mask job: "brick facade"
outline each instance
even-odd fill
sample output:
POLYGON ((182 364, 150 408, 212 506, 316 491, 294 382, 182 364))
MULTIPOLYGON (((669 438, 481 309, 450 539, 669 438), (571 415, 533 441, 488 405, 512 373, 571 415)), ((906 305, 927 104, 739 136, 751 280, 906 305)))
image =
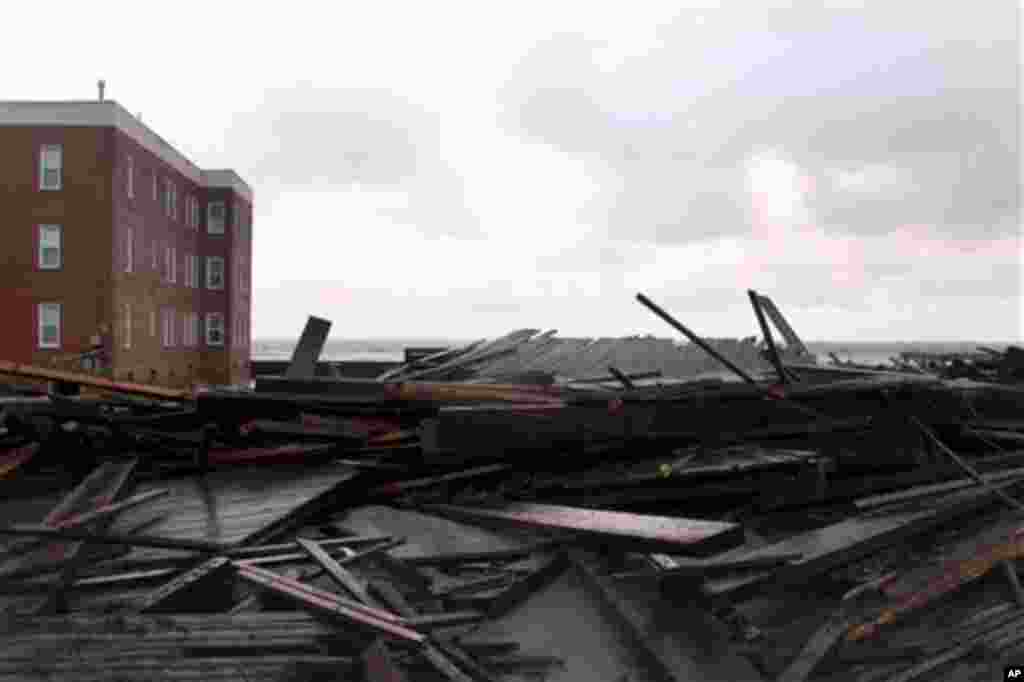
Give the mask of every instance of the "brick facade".
MULTIPOLYGON (((99 335, 113 377, 182 387, 191 383, 236 384, 249 381, 249 352, 252 212, 251 193, 203 183, 204 174, 146 130, 115 125, 36 125, 20 112, 6 121, 0 104, 0 194, 4 207, 4 248, 0 250, 0 309, 5 311, 4 333, 0 334, 0 359, 50 366, 66 364, 63 360, 88 350, 99 335), (39 349, 37 305, 50 302, 62 304, 61 348, 39 349), (42 223, 62 226, 61 268, 42 271, 38 266, 38 227, 42 223), (50 143, 62 146, 62 187, 55 191, 40 190, 39 175, 41 147, 50 143), (226 209, 224 235, 207 232, 208 204, 223 201, 226 209), (211 256, 223 258, 224 274, 222 290, 207 289, 207 258, 211 256), (223 315, 223 346, 207 345, 206 313, 223 315), (199 333, 194 345, 185 346, 187 313, 200 315, 199 333), (197 288, 188 286, 188 256, 198 257, 197 288), (173 311, 172 345, 164 345, 164 311, 173 311), (168 181, 176 194, 176 216, 168 216, 166 200, 168 181), (198 225, 190 225, 190 196, 198 203, 198 225), (168 280, 168 248, 174 259, 174 282, 168 280), (153 194, 153 177, 158 183, 156 200, 153 194)), ((121 117, 126 114, 113 102, 89 103, 87 111, 104 113, 104 104, 121 117)))

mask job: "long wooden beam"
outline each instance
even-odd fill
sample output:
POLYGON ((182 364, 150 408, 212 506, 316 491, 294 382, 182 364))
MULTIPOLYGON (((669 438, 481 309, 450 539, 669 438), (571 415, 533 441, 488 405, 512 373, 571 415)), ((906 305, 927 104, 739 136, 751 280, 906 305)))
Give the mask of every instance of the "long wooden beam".
POLYGON ((182 390, 127 382, 119 382, 104 378, 81 373, 63 371, 7 361, 0 361, 0 373, 18 377, 68 383, 100 389, 129 394, 143 395, 172 400, 188 400, 191 396, 190 392, 182 390))
POLYGON ((720 552, 737 546, 743 542, 743 531, 739 525, 723 522, 589 509, 552 505, 520 503, 496 508, 463 507, 451 505, 424 505, 424 511, 474 520, 503 522, 543 529, 574 532, 582 539, 587 538, 606 544, 614 544, 644 550, 702 554, 720 552))

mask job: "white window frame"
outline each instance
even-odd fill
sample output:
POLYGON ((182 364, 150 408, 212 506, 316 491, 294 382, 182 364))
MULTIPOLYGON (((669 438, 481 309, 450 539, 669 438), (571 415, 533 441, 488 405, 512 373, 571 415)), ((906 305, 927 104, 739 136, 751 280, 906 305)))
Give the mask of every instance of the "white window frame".
POLYGON ((205 335, 205 341, 207 346, 216 347, 223 347, 225 334, 224 325, 224 314, 217 312, 211 312, 206 314, 205 335), (219 342, 211 341, 211 331, 220 330, 220 338, 219 342), (217 324, 213 324, 216 320, 217 324))
POLYGON ((41 145, 40 151, 39 166, 39 178, 38 182, 40 191, 58 191, 62 189, 63 184, 62 180, 63 172, 63 146, 58 144, 41 145), (52 185, 47 185, 47 171, 54 171, 56 174, 56 182, 52 185), (56 152, 56 163, 51 164, 52 159, 48 157, 48 152, 56 152))
POLYGON ((186 317, 186 333, 187 337, 186 344, 189 347, 196 347, 199 345, 200 331, 200 315, 196 312, 189 312, 186 317))
POLYGON ((164 308, 162 312, 161 339, 161 346, 164 348, 175 348, 175 310, 172 308, 164 308))
POLYGON ((61 225, 51 224, 41 224, 37 226, 37 266, 39 270, 48 270, 53 271, 63 269, 63 230, 61 225), (52 234, 56 232, 57 238, 57 263, 52 265, 47 265, 44 259, 44 255, 46 247, 44 243, 44 235, 48 233, 52 234))
POLYGON ((62 303, 39 303, 37 306, 37 348, 44 350, 53 350, 61 348, 62 334, 62 303), (44 329, 46 325, 46 311, 52 312, 56 310, 56 341, 48 343, 44 342, 44 329))
POLYGON ((176 248, 173 246, 167 246, 165 252, 165 256, 166 282, 173 284, 176 283, 176 248))
POLYGON ((122 317, 123 349, 130 350, 132 346, 132 324, 131 307, 130 303, 124 303, 122 306, 122 317))
POLYGON ((124 273, 132 273, 134 269, 134 232, 133 228, 126 228, 125 233, 125 260, 124 273))
POLYGON ((207 204, 207 233, 213 235, 223 235, 225 232, 227 219, 226 218, 227 207, 225 201, 214 201, 207 204), (220 218, 215 221, 214 214, 214 207, 220 207, 220 218))
POLYGON ((206 283, 206 288, 210 290, 222 290, 225 288, 226 276, 226 267, 224 258, 220 256, 208 256, 206 259, 205 277, 206 283), (214 270, 213 263, 219 263, 220 267, 220 286, 214 286, 212 279, 212 274, 214 270))
POLYGON ((130 198, 134 198, 134 161, 132 156, 128 155, 126 160, 127 182, 127 196, 130 198))

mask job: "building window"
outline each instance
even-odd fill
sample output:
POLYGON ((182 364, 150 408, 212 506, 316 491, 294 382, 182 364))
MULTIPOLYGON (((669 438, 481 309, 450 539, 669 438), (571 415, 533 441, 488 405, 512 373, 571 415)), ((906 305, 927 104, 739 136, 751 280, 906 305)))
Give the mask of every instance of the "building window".
POLYGON ((159 255, 160 245, 158 241, 154 240, 152 243, 151 256, 152 254, 152 268, 154 272, 159 272, 159 255))
POLYGON ((123 349, 131 349, 132 325, 132 321, 130 304, 126 303, 122 306, 123 339, 123 349))
POLYGON ((59 270, 62 266, 62 228, 58 225, 39 225, 38 230, 38 247, 37 266, 43 270, 59 270))
POLYGON ((134 265, 134 232, 132 228, 126 228, 125 232, 124 249, 124 271, 127 273, 132 273, 134 265))
POLYGON ((126 162, 127 183, 126 187, 127 191, 127 196, 130 198, 134 198, 134 166, 133 157, 128 156, 126 162))
POLYGON ((176 250, 174 247, 168 246, 165 252, 165 278, 167 282, 172 284, 176 282, 176 250))
POLYGON ((207 289, 220 290, 224 288, 224 258, 217 256, 211 256, 206 258, 206 285, 207 289))
POLYGON ((191 255, 188 257, 189 263, 189 287, 194 288, 199 288, 199 261, 198 256, 191 255))
POLYGON ((154 169, 152 179, 152 197, 154 201, 159 201, 159 197, 158 174, 154 169))
POLYGON ((175 188, 170 179, 165 180, 164 197, 164 212, 167 217, 174 218, 175 206, 174 208, 175 198, 175 188))
POLYGON ((149 318, 150 336, 155 338, 157 333, 156 330, 157 325, 156 320, 156 311, 151 309, 149 318))
POLYGON ((200 222, 200 204, 197 198, 193 197, 192 200, 192 228, 198 230, 200 222))
POLYGON ((224 346, 224 316, 220 313, 206 313, 206 345, 211 346, 224 346))
POLYGON ((164 309, 162 312, 162 346, 166 348, 170 348, 174 346, 175 342, 175 311, 172 309, 164 309))
POLYGON ((184 339, 183 344, 188 347, 194 347, 198 345, 200 332, 199 333, 200 321, 198 313, 192 312, 185 314, 184 339))
POLYGON ((62 145, 46 145, 41 148, 40 157, 40 190, 60 190, 62 187, 62 145))
POLYGON ((241 216, 240 203, 236 201, 232 203, 233 215, 233 233, 236 239, 240 236, 240 218, 241 216))
POLYGON ((61 345, 62 305, 58 303, 39 303, 38 308, 38 348, 43 349, 59 349, 61 345))
POLYGON ((226 218, 226 211, 225 202, 212 202, 208 204, 208 215, 207 220, 208 234, 224 235, 226 218))

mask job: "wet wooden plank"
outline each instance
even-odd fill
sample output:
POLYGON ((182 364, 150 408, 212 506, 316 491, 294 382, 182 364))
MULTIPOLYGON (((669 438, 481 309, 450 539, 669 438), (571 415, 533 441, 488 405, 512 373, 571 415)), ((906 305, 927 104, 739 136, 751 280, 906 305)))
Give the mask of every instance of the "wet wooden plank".
POLYGON ((710 594, 737 600, 749 598, 766 589, 796 584, 837 567, 854 561, 879 549, 897 543, 992 504, 996 498, 986 491, 973 491, 956 502, 937 509, 902 513, 879 517, 856 517, 786 539, 750 552, 739 550, 719 557, 725 559, 741 558, 748 553, 770 553, 774 554, 801 553, 804 558, 774 572, 764 572, 738 577, 726 577, 707 580, 706 586, 710 594))
POLYGON ((712 554, 736 547, 743 542, 743 532, 740 526, 732 523, 558 506, 522 503, 496 508, 473 508, 450 505, 426 505, 425 511, 469 519, 504 522, 547 530, 570 531, 582 539, 593 540, 639 551, 667 551, 696 554, 712 554))
MULTIPOLYGON (((151 534, 173 539, 212 541, 223 544, 266 544, 257 538, 266 527, 290 519, 298 509, 327 497, 354 476, 352 468, 328 464, 315 467, 273 466, 210 472, 206 475, 166 480, 140 487, 140 492, 156 487, 166 488, 170 491, 167 497, 152 504, 147 511, 165 514, 165 518, 151 529, 151 534)), ((140 519, 140 513, 127 512, 111 528, 111 532, 122 532, 140 519)), ((151 559, 171 556, 167 551, 140 549, 132 553, 131 560, 151 559)))

